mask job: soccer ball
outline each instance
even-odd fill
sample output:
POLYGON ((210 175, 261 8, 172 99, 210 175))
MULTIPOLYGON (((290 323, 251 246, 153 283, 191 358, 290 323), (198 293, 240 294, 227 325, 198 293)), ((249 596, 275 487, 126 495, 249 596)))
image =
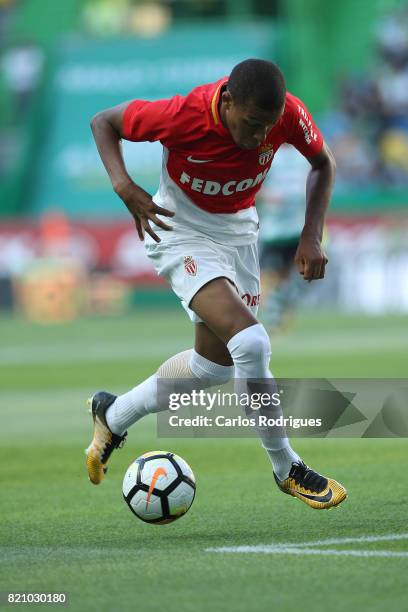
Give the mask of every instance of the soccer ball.
POLYGON ((154 451, 145 453, 136 459, 129 467, 124 477, 123 484, 123 497, 132 512, 140 519, 148 523, 163 524, 171 522, 183 516, 190 508, 194 500, 196 484, 194 475, 189 465, 180 457, 170 452, 164 451, 154 451))

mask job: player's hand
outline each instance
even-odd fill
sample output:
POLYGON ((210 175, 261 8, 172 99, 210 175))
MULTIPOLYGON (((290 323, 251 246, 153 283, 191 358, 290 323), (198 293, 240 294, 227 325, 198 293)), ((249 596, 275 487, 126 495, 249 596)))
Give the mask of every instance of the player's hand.
POLYGON ((151 227, 150 222, 167 231, 174 229, 157 217, 158 214, 168 217, 174 217, 174 212, 161 207, 155 204, 149 194, 143 189, 134 183, 129 181, 125 186, 121 186, 115 189, 116 192, 126 205, 133 217, 140 240, 143 241, 146 231, 156 242, 160 242, 161 240, 151 227))
POLYGON ((305 236, 301 236, 295 257, 295 263, 300 274, 308 281, 324 278, 325 272, 325 267, 328 262, 328 259, 321 246, 320 241, 317 237, 305 236))

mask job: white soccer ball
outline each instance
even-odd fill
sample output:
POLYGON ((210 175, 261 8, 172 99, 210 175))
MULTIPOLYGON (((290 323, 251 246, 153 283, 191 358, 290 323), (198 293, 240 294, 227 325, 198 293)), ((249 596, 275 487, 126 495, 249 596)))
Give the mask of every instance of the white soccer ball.
POLYGON ((158 524, 163 524, 171 522, 183 516, 190 508, 194 499, 196 486, 194 475, 190 467, 184 459, 170 452, 164 451, 153 451, 145 453, 136 459, 129 467, 124 477, 123 484, 123 497, 132 512, 140 519, 146 522, 158 524))

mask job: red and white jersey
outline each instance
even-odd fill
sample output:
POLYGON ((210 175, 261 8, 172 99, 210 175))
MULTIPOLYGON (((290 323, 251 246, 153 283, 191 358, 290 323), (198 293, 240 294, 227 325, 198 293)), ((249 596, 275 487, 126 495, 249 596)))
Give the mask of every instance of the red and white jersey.
POLYGON ((258 219, 255 207, 255 196, 263 182, 279 147, 284 143, 291 143, 304 157, 312 157, 321 151, 323 139, 310 114, 302 102, 292 94, 287 93, 284 113, 259 147, 252 150, 241 149, 234 142, 228 129, 222 124, 218 111, 218 105, 222 87, 228 80, 227 76, 216 82, 200 86, 194 89, 186 96, 177 95, 171 98, 156 101, 134 100, 125 110, 123 122, 123 137, 131 141, 160 141, 163 146, 163 161, 160 187, 153 199, 158 204, 176 212, 171 224, 176 228, 191 232, 206 233, 215 240, 228 241, 232 244, 243 244, 255 241, 257 237, 258 219))

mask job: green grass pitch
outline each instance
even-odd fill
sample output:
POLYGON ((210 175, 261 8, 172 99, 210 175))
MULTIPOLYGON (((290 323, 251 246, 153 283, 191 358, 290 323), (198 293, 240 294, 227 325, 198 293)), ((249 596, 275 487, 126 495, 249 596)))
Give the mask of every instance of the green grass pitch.
MULTIPOLYGON (((208 548, 302 543, 328 539, 361 538, 408 532, 407 515, 408 494, 406 464, 408 441, 401 439, 373 440, 293 440, 295 448, 311 466, 342 481, 350 492, 345 504, 330 512, 311 510, 300 502, 280 493, 274 484, 269 463, 257 440, 157 440, 153 416, 131 428, 127 445, 114 454, 108 476, 99 488, 89 484, 84 467, 84 449, 90 441, 91 423, 84 404, 87 397, 98 388, 121 393, 149 375, 165 358, 192 345, 192 328, 182 312, 151 311, 117 319, 86 319, 64 326, 37 326, 18 319, 0 319, 0 462, 1 484, 0 559, 0 591, 67 591, 71 610, 166 612, 276 610, 283 612, 299 609, 377 611, 406 609, 406 583, 408 556, 390 556, 387 552, 408 552, 408 539, 322 544, 316 553, 283 554, 210 552, 208 548), (188 515, 168 526, 151 526, 136 520, 121 500, 121 483, 127 464, 144 451, 165 448, 181 455, 190 463, 197 477, 197 497, 188 515), (377 552, 366 556, 319 553, 319 549, 377 552)), ((280 377, 407 377, 407 318, 369 318, 319 314, 301 317, 287 335, 273 339, 272 371, 280 377)))

